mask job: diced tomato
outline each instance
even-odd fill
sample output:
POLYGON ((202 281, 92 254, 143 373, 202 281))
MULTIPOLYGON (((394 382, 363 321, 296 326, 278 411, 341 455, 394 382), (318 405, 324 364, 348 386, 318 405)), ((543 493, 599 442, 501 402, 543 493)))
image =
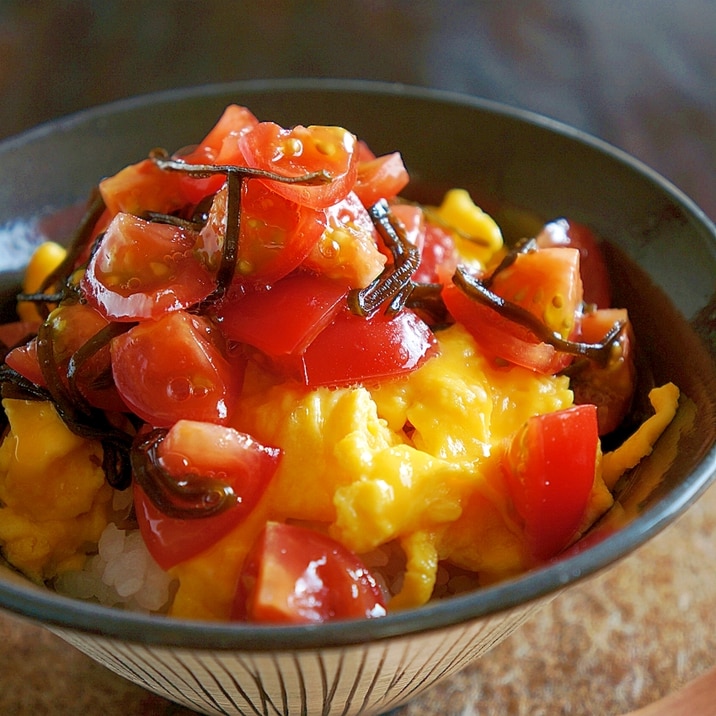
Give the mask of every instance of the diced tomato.
MULTIPOLYGON (((579 251, 568 248, 550 248, 519 254, 510 266, 498 273, 491 284, 491 290, 500 297, 527 310, 562 338, 567 338, 575 331, 582 300, 582 285, 579 270, 579 251)), ((546 374, 551 374, 565 368, 572 360, 571 356, 558 352, 549 344, 540 342, 530 330, 506 318, 496 310, 469 298, 460 290, 451 284, 442 291, 445 304, 454 318, 465 326, 485 351, 506 361, 546 374)))
POLYGON ((239 139, 259 123, 257 118, 248 108, 234 104, 227 106, 219 119, 197 147, 188 152, 183 152, 181 158, 185 161, 198 164, 204 163, 213 164, 234 164, 238 160, 243 162, 243 156, 239 149, 239 139))
POLYGON ((583 298, 583 288, 580 272, 580 255, 577 250, 569 248, 548 248, 518 254, 513 262, 494 277, 490 288, 499 296, 526 309, 538 318, 549 328, 567 339, 574 329, 583 298))
POLYGON ((296 203, 318 209, 325 208, 345 198, 355 185, 357 157, 355 136, 341 127, 325 126, 296 126, 287 130, 272 122, 263 122, 241 137, 239 145, 249 167, 270 171, 288 177, 295 177, 314 172, 326 172, 330 178, 329 182, 312 185, 292 184, 266 180, 266 185, 279 194, 296 203))
POLYGON ((39 324, 35 321, 16 321, 8 323, 0 324, 0 350, 6 350, 22 344, 26 341, 33 337, 37 330, 39 324))
POLYGON ((570 386, 574 393, 576 403, 592 403, 597 405, 599 428, 599 434, 604 435, 616 429, 625 418, 631 406, 634 393, 636 378, 635 358, 633 352, 634 336, 627 309, 602 309, 585 313, 581 320, 580 329, 580 340, 590 343, 600 343, 618 320, 625 326, 613 347, 611 357, 606 366, 601 366, 590 360, 575 366, 571 375, 570 386))
POLYGON ((280 450, 262 445, 249 436, 232 428, 203 422, 180 420, 170 428, 157 450, 162 468, 178 481, 190 486, 193 480, 205 478, 216 479, 232 489, 237 501, 230 507, 212 516, 183 519, 166 515, 151 501, 136 479, 133 483, 134 504, 140 530, 150 553, 160 566, 165 570, 200 553, 227 534, 251 513, 259 501, 276 470, 280 459, 280 450))
POLYGON ((127 166, 114 175, 101 181, 99 185, 100 192, 110 215, 114 216, 120 213, 134 214, 138 215, 146 212, 171 213, 191 203, 191 198, 183 193, 184 178, 179 173, 163 171, 149 158, 137 163, 127 166))
POLYGON ((450 231, 430 221, 426 221, 419 267, 413 275, 413 280, 417 282, 449 284, 457 266, 458 260, 454 239, 450 231))
POLYGON ((247 558, 240 578, 233 618, 263 623, 319 623, 340 619, 381 617, 386 614, 385 600, 374 578, 359 558, 333 539, 317 532, 299 526, 269 522, 247 558))
MULTIPOLYGON (((320 238, 325 228, 325 212, 298 204, 273 191, 261 182, 254 179, 242 182, 239 246, 235 280, 255 285, 268 285, 286 276, 303 262, 320 238)), ((215 264, 224 241, 228 195, 225 187, 215 196, 206 225, 200 233, 199 247, 208 257, 209 262, 215 264)))
POLYGON ((366 141, 362 139, 358 139, 356 147, 357 158, 358 162, 366 162, 376 158, 376 154, 372 150, 366 141))
POLYGON ((392 318, 378 312, 369 318, 353 315, 347 307, 341 310, 330 324, 315 338, 302 355, 279 363, 284 370, 309 386, 342 386, 363 383, 369 384, 408 373, 413 371, 438 352, 436 340, 428 326, 412 311, 404 310, 392 318))
POLYGON ((585 514, 595 477, 598 443, 596 406, 582 405, 555 412, 531 417, 515 435, 502 460, 502 465, 510 495, 519 516, 524 524, 525 534, 534 556, 539 561, 549 559, 566 547, 575 535, 585 514))
MULTIPOLYGON (((51 313, 47 320, 52 329, 52 345, 55 361, 61 373, 67 378, 70 361, 75 359, 75 353, 110 323, 97 311, 87 304, 76 303, 61 305, 51 313)), ((124 412, 127 408, 118 393, 112 379, 110 351, 108 342, 82 364, 76 364, 74 370, 76 387, 90 405, 101 409, 124 412)))
POLYGON ((420 263, 412 278, 415 282, 448 284, 457 266, 458 259, 456 251, 454 238, 449 230, 429 220, 420 205, 395 203, 390 206, 391 213, 405 228, 407 239, 420 250, 420 263))
POLYGON ((174 311, 166 314, 156 321, 141 323, 113 340, 111 345, 112 369, 116 386, 123 400, 138 416, 154 427, 169 426, 181 418, 223 424, 230 418, 234 401, 240 390, 243 380, 243 364, 236 358, 227 356, 220 333, 206 318, 189 314, 183 311, 174 311))
POLYGON ((364 206, 368 208, 374 205, 379 199, 391 199, 398 195, 409 182, 409 176, 400 153, 395 152, 380 157, 359 161, 357 165, 357 177, 353 189, 360 199, 364 206))
POLYGON ((508 362, 548 375, 554 374, 567 366, 571 361, 571 357, 560 354, 549 344, 540 341, 527 329, 507 319, 491 308, 470 298, 452 283, 443 287, 442 295, 445 305, 453 318, 467 329, 487 354, 508 362))
POLYGON ((406 204, 396 203, 390 205, 390 213, 395 221, 396 219, 403 228, 408 241, 422 252, 424 246, 425 236, 425 220, 424 213, 421 207, 413 204, 406 204))
POLYGON ((37 354, 37 341, 35 337, 24 344, 16 347, 9 352, 5 358, 5 363, 11 368, 31 382, 41 387, 47 387, 39 362, 37 354))
POLYGON ((298 271, 276 282, 265 290, 252 292, 237 301, 228 300, 219 308, 218 317, 222 330, 228 339, 249 344, 270 355, 300 354, 341 309, 349 288, 345 284, 325 277, 298 271))
MULTIPOLYGON (((180 159, 191 164, 203 164, 245 166, 246 161, 239 145, 240 138, 258 124, 258 120, 248 108, 233 104, 227 106, 219 120, 198 146, 190 151, 181 153, 180 159)), ((225 177, 218 174, 207 178, 195 178, 184 175, 181 176, 182 192, 194 203, 199 203, 202 199, 215 193, 222 187, 225 177)))
POLYGON ((584 302, 596 305, 599 308, 609 308, 611 304, 611 286, 605 261, 597 240, 594 234, 587 226, 571 220, 559 219, 545 225, 536 238, 538 245, 543 248, 562 246, 579 249, 580 254, 580 268, 584 289, 584 302))
MULTIPOLYGON (((70 363, 75 359, 75 353, 110 323, 91 306, 81 303, 63 303, 52 311, 46 321, 50 333, 53 359, 57 366, 58 374, 65 385, 69 386, 70 363)), ((107 343, 80 364, 75 361, 72 370, 75 387, 90 405, 105 410, 122 412, 127 408, 116 391, 112 379, 109 348, 107 343)), ((40 367, 37 350, 37 340, 34 338, 27 343, 12 350, 6 358, 6 364, 37 385, 47 388, 47 382, 40 367)))
POLYGON ((197 235, 189 230, 171 225, 150 222, 122 212, 113 219, 90 260, 81 282, 81 287, 88 302, 107 318, 117 321, 131 321, 155 319, 166 312, 186 308, 206 297, 214 287, 214 276, 202 262, 198 261, 194 253, 197 235))
POLYGON ((387 258, 378 247, 379 239, 371 217, 355 193, 350 192, 346 198, 325 210, 325 228, 320 238, 302 264, 304 268, 347 283, 351 288, 365 288, 381 273, 387 258))

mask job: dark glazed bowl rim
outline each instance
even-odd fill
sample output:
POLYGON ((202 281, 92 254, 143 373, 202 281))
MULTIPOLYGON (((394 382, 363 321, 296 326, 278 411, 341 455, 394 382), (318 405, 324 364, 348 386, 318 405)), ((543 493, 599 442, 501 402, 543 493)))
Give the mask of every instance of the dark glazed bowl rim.
MULTIPOLYGON (((374 620, 345 621, 313 626, 255 626, 233 623, 211 623, 136 614, 64 597, 29 585, 0 581, 0 607, 49 626, 139 643, 186 648, 251 651, 299 650, 351 645, 446 628, 525 605, 602 570, 626 556, 668 525, 703 493, 716 476, 716 446, 712 446, 694 471, 670 494, 611 537, 581 553, 494 586, 374 620)), ((416 98, 438 103, 475 107, 485 112, 539 126, 548 131, 589 146, 639 174, 683 208, 709 234, 716 248, 716 227, 692 201, 663 177, 617 148, 555 120, 527 111, 463 94, 406 85, 357 80, 274 80, 246 81, 186 88, 144 95, 92 108, 39 126, 0 143, 0 155, 57 132, 68 131, 117 113, 185 99, 226 95, 250 96, 252 92, 306 91, 311 90, 416 98)))

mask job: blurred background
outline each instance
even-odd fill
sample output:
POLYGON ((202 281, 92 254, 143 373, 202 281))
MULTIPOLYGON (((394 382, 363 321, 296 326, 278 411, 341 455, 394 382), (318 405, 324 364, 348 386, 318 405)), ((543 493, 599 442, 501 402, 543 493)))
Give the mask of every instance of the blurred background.
POLYGON ((295 76, 363 78, 435 87, 473 94, 533 110, 583 129, 633 154, 670 179, 696 201, 712 218, 716 217, 716 4, 711 0, 421 0, 159 0, 151 3, 140 0, 0 0, 0 138, 11 136, 46 120, 100 103, 156 90, 240 79, 295 76))

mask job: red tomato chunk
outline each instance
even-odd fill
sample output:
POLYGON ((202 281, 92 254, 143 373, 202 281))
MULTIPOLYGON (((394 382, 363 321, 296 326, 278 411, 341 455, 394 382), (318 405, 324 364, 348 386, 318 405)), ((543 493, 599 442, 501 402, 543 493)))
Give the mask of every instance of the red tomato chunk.
POLYGON ((236 498, 233 506, 213 516, 190 519, 171 517, 165 514, 148 498, 146 493, 135 479, 133 486, 135 510, 142 535, 152 556, 164 570, 203 551, 227 534, 251 513, 266 489, 278 465, 280 458, 280 450, 263 446, 249 436, 230 428, 203 422, 180 420, 173 425, 158 448, 162 467, 175 479, 190 485, 193 479, 207 477, 219 479, 231 488, 236 498))
POLYGON ((151 426, 169 426, 181 418, 224 424, 229 420, 234 402, 241 389, 244 362, 228 355, 218 330, 205 318, 177 311, 165 314, 160 320, 140 324, 113 340, 111 348, 114 380, 121 397, 134 412, 151 426))
POLYGON ((322 534, 302 527, 269 522, 247 558, 240 580, 233 617, 265 623, 317 623, 337 619, 379 617, 386 614, 385 600, 374 578, 359 559, 339 543, 322 534))
POLYGON ((194 252, 197 236, 186 229, 165 224, 150 222, 122 212, 114 218, 92 256, 81 283, 84 294, 100 313, 110 320, 125 321, 156 319, 170 311, 186 308, 206 297, 214 287, 214 277, 207 267, 196 259, 194 252))

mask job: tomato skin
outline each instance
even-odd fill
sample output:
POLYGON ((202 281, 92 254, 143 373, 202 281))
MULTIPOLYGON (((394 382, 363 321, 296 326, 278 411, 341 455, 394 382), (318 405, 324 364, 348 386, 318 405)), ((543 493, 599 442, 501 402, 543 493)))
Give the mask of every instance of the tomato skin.
POLYGON ((407 240, 422 252, 424 246, 425 236, 425 220, 424 213, 421 207, 411 204, 401 204, 398 203, 390 205, 390 213, 395 221, 396 219, 404 229, 407 240))
POLYGON ((409 175, 399 151, 389 154, 358 162, 356 179, 353 189, 365 207, 369 208, 381 199, 392 199, 400 193, 409 182, 409 175))
POLYGON ((547 248, 518 254, 510 266, 499 272, 494 278, 491 285, 492 291, 504 299, 523 307, 564 338, 568 338, 575 328, 583 297, 583 286, 580 273, 580 254, 575 248, 547 248))
POLYGON ((202 262, 198 261, 194 253, 197 235, 185 229, 165 224, 149 222, 129 214, 120 213, 113 219, 92 255, 80 283, 81 288, 89 303, 108 319, 116 321, 138 321, 158 318, 166 312, 186 308, 204 299, 214 287, 214 276, 202 262))
POLYGON ((384 597, 375 580, 360 559, 334 540, 322 534, 299 526, 269 522, 249 554, 240 577, 234 609, 233 618, 262 623, 312 624, 341 619, 381 617, 386 614, 384 597))
POLYGON ((576 367, 571 376, 570 387, 574 393, 575 404, 592 403, 597 406, 597 410, 600 435, 605 435, 617 429, 628 413, 631 407, 636 383, 636 368, 633 348, 634 342, 633 330, 626 309, 601 309, 585 313, 581 320, 579 339, 585 342, 595 343, 600 342, 617 321, 622 322, 624 327, 612 351, 612 357, 606 366, 601 366, 593 362, 588 362, 576 367))
POLYGON ((536 238, 537 243, 541 248, 554 247, 569 247, 578 249, 580 253, 580 268, 584 289, 584 301, 599 308, 609 308, 611 304, 611 286, 606 264, 597 240, 592 231, 586 226, 572 220, 559 219, 545 225, 536 238))
POLYGON ((241 388, 243 380, 243 364, 236 358, 229 358, 223 345, 223 340, 214 326, 206 318, 178 311, 167 313, 156 321, 141 323, 114 339, 111 344, 112 371, 117 388, 123 400, 138 416, 154 427, 166 427, 182 418, 222 424, 229 420, 234 401, 241 388))
POLYGON ((303 185, 263 180, 273 191, 296 203, 316 209, 322 209, 332 205, 345 198, 354 186, 357 172, 357 139, 344 128, 328 126, 296 126, 287 130, 272 122, 262 122, 240 138, 239 145, 249 167, 275 172, 284 176, 293 177, 319 171, 327 172, 331 178, 331 182, 314 185, 303 185))
POLYGON ((410 373, 438 352, 437 342, 431 330, 416 314, 409 310, 404 310, 392 318, 378 312, 368 319, 355 315, 345 306, 334 319, 308 346, 303 354, 276 364, 287 374, 311 387, 322 386, 348 386, 360 383, 375 384, 381 380, 410 373))
POLYGON ((9 351, 5 357, 5 363, 11 368, 31 382, 41 387, 47 387, 39 362, 37 354, 37 339, 33 338, 25 344, 18 346, 9 351))
POLYGON ((296 203, 274 192, 257 180, 244 182, 242 189, 240 245, 238 271, 242 278, 255 282, 270 283, 282 278, 299 266, 319 239, 323 231, 325 219, 323 212, 296 203))
POLYGON ((178 480, 191 482, 192 476, 215 478, 230 486, 238 499, 236 503, 224 511, 212 516, 186 519, 167 516, 153 504, 137 481, 133 482, 134 505, 140 530, 152 557, 165 570, 200 553, 227 534, 250 514, 259 502, 276 470, 281 456, 280 450, 262 445, 249 436, 231 428, 203 422, 180 420, 172 426, 157 449, 162 467, 178 480))
POLYGON ((341 308, 348 291, 346 284, 321 276, 298 271, 276 282, 265 290, 251 292, 237 301, 226 300, 220 308, 217 316, 222 330, 228 339, 249 344, 270 355, 300 354, 330 321, 341 308))
MULTIPOLYGON (((63 303, 53 310, 46 320, 52 337, 52 353, 60 378, 68 387, 68 371, 73 354, 108 325, 108 321, 91 306, 81 303, 63 303)), ((110 355, 108 346, 104 346, 75 371, 75 386, 85 400, 92 406, 108 411, 123 412, 127 409, 111 380, 110 355)), ((6 364, 37 385, 47 388, 47 383, 39 363, 36 337, 10 351, 6 357, 6 364)))
POLYGON ((37 343, 34 338, 37 331, 37 323, 33 321, 14 321, 10 323, 3 323, 0 327, 0 349, 2 358, 8 366, 35 384, 44 386, 45 382, 42 377, 42 372, 37 361, 37 343))
POLYGON ((243 161, 243 155, 239 148, 239 141, 241 137, 250 131, 260 122, 248 108, 234 104, 226 106, 221 116, 197 147, 188 152, 182 153, 181 159, 188 162, 199 164, 205 163, 214 164, 235 164, 243 161))
POLYGON ((458 264, 458 257, 456 252, 454 239, 450 231, 429 220, 421 206, 410 204, 393 203, 390 208, 391 213, 404 227, 408 240, 420 250, 420 262, 412 277, 413 281, 423 283, 448 284, 458 264))
POLYGON ((536 560, 541 561, 549 559, 565 548, 576 534, 586 510, 594 481, 599 440, 597 430, 597 406, 586 404, 531 417, 515 435, 503 456, 501 464, 511 498, 518 514, 523 522, 526 538, 536 560))

